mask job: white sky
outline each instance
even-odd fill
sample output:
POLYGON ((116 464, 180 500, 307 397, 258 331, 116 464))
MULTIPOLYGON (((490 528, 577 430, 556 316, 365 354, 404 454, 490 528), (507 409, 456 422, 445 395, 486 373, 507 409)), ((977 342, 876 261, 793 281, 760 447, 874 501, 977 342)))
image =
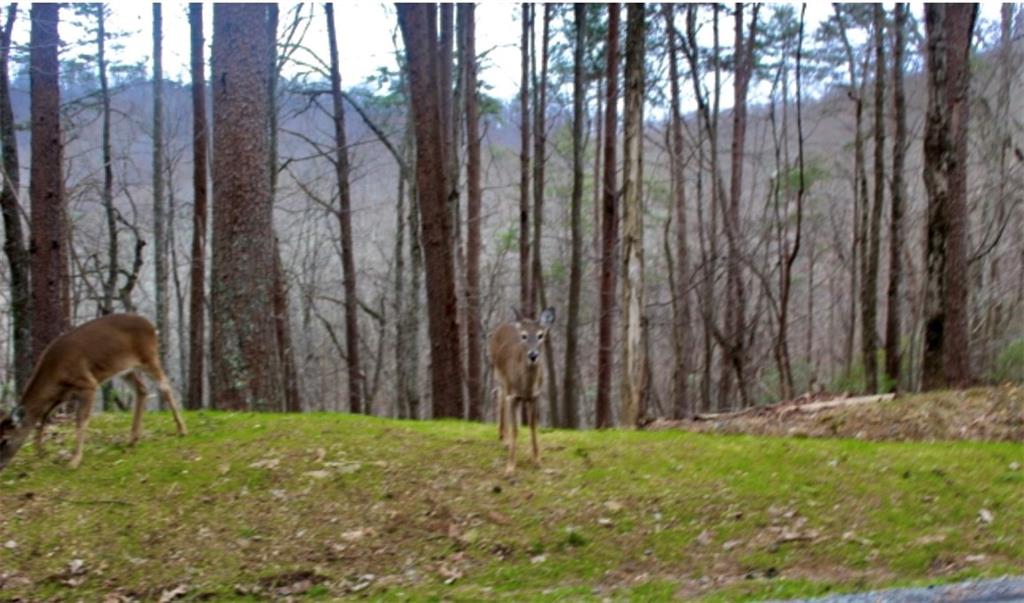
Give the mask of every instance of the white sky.
MULTIPOLYGON (((357 0, 335 4, 343 87, 348 88, 362 82, 382 65, 395 68, 393 39, 397 26, 394 4, 390 2, 357 0)), ((511 98, 519 92, 519 70, 520 4, 501 0, 488 0, 477 5, 477 51, 489 53, 482 67, 480 78, 492 87, 491 94, 500 98, 511 98)), ((108 3, 113 13, 107 27, 109 31, 130 33, 122 42, 125 48, 112 56, 116 60, 149 62, 151 51, 152 4, 145 2, 122 0, 108 3)), ((189 47, 188 2, 171 1, 163 3, 164 39, 164 69, 167 77, 188 81, 189 47)), ((314 21, 307 34, 305 44, 324 60, 328 58, 326 29, 322 4, 315 3, 314 21)), ((815 1, 807 5, 808 38, 812 35, 817 23, 832 13, 832 6, 829 2, 815 1)), ((15 43, 27 44, 29 35, 28 5, 23 3, 15 30, 15 43)), ((68 44, 82 39, 83 33, 68 23, 71 11, 63 9, 60 36, 68 44)), ((204 3, 205 34, 208 60, 212 31, 212 4, 204 3)), ((1000 3, 982 2, 981 17, 998 21, 1000 3)), ((287 23, 290 11, 296 3, 280 3, 281 32, 287 23)), ((732 26, 730 21, 722 24, 722 45, 731 45, 732 26)), ((912 10, 918 16, 922 11, 921 4, 914 4, 912 10)))

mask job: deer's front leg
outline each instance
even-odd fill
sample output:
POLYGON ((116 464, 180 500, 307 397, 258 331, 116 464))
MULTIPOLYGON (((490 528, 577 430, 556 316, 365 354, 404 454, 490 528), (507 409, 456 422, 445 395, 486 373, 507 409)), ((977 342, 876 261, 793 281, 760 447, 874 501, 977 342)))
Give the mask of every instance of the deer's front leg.
POLYGON ((516 460, 516 448, 517 430, 515 414, 518 410, 517 398, 510 395, 506 397, 506 408, 508 411, 507 421, 508 419, 508 435, 507 439, 508 455, 505 472, 505 476, 510 476, 514 473, 516 460))
POLYGON ((538 400, 535 398, 529 402, 529 418, 533 459, 536 464, 540 465, 540 458, 536 427, 538 410, 537 409, 537 404, 538 400))
POLYGON ((86 433, 86 429, 90 418, 96 392, 95 388, 86 388, 78 391, 75 396, 78 400, 78 404, 76 416, 76 450, 69 464, 71 468, 77 468, 80 464, 83 456, 86 433))

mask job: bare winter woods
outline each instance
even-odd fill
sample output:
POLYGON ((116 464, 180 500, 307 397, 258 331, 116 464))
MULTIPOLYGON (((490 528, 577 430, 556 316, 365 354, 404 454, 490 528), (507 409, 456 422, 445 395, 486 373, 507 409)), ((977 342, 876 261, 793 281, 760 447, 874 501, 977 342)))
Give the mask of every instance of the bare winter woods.
MULTIPOLYGON (((633 426, 655 417, 728 411, 816 392, 911 391, 1024 380, 1024 135, 1021 70, 1024 11, 1010 3, 989 16, 974 5, 834 5, 828 13, 774 4, 505 5, 519 40, 519 61, 500 70, 518 76, 516 97, 494 97, 488 78, 498 77, 480 6, 419 4, 386 7, 395 56, 364 81, 343 81, 344 53, 336 23, 345 17, 345 4, 152 6, 153 39, 109 28, 112 4, 6 6, 0 32, 0 149, 3 169, 2 360, 5 405, 17 397, 43 347, 66 328, 102 314, 127 311, 150 315, 161 331, 166 371, 191 409, 358 412, 405 418, 447 417, 494 420, 493 380, 482 343, 490 330, 518 310, 530 317, 553 305, 560 316, 545 343, 544 423, 563 427, 633 426), (161 23, 186 16, 191 25, 190 68, 179 82, 166 69, 161 23), (128 44, 152 49, 139 64, 111 61, 110 48, 128 44), (82 38, 60 40, 70 22, 82 38), (212 31, 203 31, 203 11, 212 11, 212 31)), ((118 389, 104 391, 104 409, 122 405, 118 389)))

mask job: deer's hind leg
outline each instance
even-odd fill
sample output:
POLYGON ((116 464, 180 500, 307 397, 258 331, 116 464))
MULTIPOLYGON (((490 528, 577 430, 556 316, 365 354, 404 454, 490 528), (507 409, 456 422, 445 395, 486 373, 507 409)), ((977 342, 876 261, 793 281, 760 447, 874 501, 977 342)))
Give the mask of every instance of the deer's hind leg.
POLYGON ((156 382, 161 400, 170 408, 177 428, 178 435, 183 436, 187 435, 187 429, 182 417, 180 409, 169 383, 169 381, 160 364, 158 359, 152 358, 142 365, 142 369, 156 382))

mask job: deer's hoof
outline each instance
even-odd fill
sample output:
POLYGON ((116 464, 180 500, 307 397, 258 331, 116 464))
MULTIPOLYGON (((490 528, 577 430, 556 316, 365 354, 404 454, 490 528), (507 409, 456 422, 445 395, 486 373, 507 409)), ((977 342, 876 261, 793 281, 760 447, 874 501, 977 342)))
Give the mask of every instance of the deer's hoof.
POLYGON ((69 462, 69 467, 72 469, 77 469, 79 466, 81 462, 81 457, 73 457, 69 462))

